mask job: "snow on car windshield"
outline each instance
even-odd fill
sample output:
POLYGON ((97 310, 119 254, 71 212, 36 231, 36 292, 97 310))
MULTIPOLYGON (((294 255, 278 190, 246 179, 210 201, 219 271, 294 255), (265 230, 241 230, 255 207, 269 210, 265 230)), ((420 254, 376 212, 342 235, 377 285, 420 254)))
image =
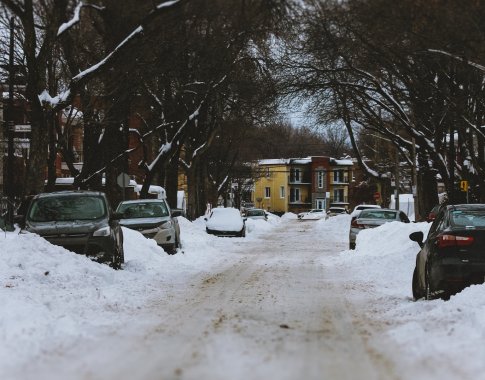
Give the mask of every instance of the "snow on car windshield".
POLYGON ((55 197, 53 196, 34 200, 28 216, 28 219, 34 222, 63 221, 76 220, 87 220, 102 218, 106 212, 105 203, 101 197, 93 196, 63 196, 55 197))

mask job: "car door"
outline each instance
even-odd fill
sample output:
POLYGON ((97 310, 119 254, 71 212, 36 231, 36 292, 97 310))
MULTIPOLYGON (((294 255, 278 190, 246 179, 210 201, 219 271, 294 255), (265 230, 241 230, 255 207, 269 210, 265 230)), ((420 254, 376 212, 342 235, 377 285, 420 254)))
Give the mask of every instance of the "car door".
POLYGON ((419 276, 422 287, 424 288, 425 283, 426 269, 426 265, 431 256, 435 249, 436 241, 438 236, 444 228, 446 228, 448 218, 447 217, 448 213, 446 211, 448 210, 442 209, 438 214, 431 226, 423 247, 419 253, 417 261, 418 269, 419 276))

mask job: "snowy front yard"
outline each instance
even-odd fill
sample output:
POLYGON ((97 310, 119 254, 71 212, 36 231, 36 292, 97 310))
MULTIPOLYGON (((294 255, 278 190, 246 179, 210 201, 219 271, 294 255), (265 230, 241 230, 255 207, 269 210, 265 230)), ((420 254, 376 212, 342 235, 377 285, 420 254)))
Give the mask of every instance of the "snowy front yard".
MULTIPOLYGON (((36 235, 0 234, 0 338, 0 378, 4 380, 30 379, 39 362, 48 361, 75 347, 81 341, 96 345, 101 336, 122 334, 152 328, 158 323, 156 315, 144 313, 144 309, 160 303, 164 304, 179 303, 176 307, 184 307, 184 292, 207 282, 212 276, 242 259, 245 245, 253 248, 247 252, 249 260, 256 256, 254 247, 261 247, 261 251, 272 249, 265 245, 275 228, 291 231, 317 250, 323 240, 333 250, 333 254, 317 255, 318 264, 325 268, 333 268, 342 274, 348 302, 361 299, 368 300, 359 312, 362 320, 354 323, 372 323, 372 331, 366 340, 372 348, 392 362, 397 379, 452 379, 485 378, 485 285, 474 286, 453 297, 447 302, 439 300, 413 302, 411 298, 411 278, 418 246, 408 238, 409 233, 418 230, 427 231, 430 225, 423 223, 406 225, 395 222, 359 234, 356 251, 341 250, 348 245, 349 215, 339 215, 326 220, 303 222, 297 220, 295 215, 288 214, 281 218, 272 215, 269 221, 248 219, 247 238, 220 238, 206 234, 203 219, 192 222, 179 217, 183 251, 173 256, 168 255, 152 241, 131 230, 124 229, 126 267, 121 271, 116 271, 48 243, 36 235), (399 347, 399 353, 384 352, 384 347, 399 347), (307 229, 298 230, 306 223, 307 229)), ((285 244, 294 246, 293 251, 298 251, 298 239, 289 237, 285 244)), ((233 358, 234 371, 243 366, 233 358)), ((205 371, 200 378, 210 378, 210 372, 205 371)), ((54 372, 62 373, 62 368, 52 368, 54 372)), ((41 374, 35 378, 53 378, 41 374)), ((315 289, 321 293, 326 289, 315 289)))

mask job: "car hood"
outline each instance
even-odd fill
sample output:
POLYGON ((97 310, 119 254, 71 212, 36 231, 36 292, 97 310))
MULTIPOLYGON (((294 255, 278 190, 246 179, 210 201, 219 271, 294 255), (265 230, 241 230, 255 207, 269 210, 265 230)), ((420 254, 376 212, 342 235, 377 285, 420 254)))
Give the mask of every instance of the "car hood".
POLYGON ((167 217, 145 218, 144 218, 121 219, 119 222, 122 226, 130 228, 147 227, 155 227, 164 223, 170 220, 170 216, 165 216, 167 217))
POLYGON ((73 220, 75 221, 31 222, 27 222, 26 226, 26 230, 30 232, 36 233, 42 236, 64 234, 72 235, 79 234, 85 234, 90 233, 98 229, 108 225, 105 221, 95 221, 97 222, 82 220, 73 220))

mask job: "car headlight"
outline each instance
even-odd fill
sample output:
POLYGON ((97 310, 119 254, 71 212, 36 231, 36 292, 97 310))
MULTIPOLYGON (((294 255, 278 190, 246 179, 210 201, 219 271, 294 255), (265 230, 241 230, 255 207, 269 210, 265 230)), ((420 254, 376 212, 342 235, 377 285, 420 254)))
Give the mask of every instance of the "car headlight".
POLYGON ((173 227, 173 225, 172 221, 168 221, 164 223, 163 223, 158 227, 161 229, 169 229, 173 227))
POLYGON ((94 230, 93 236, 109 236, 111 234, 111 230, 110 226, 106 226, 106 227, 101 228, 95 231, 94 230))

